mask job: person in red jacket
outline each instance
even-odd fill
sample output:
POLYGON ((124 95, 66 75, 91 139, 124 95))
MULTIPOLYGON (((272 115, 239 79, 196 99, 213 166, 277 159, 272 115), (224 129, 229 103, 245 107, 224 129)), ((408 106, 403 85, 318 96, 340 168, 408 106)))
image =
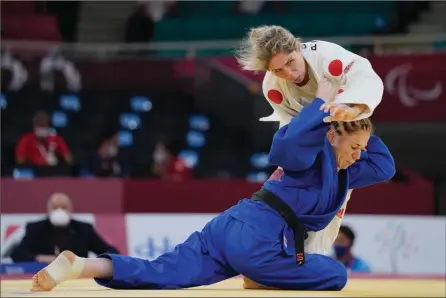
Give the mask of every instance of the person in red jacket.
POLYGON ((64 140, 50 126, 50 122, 48 114, 43 111, 38 111, 33 118, 33 123, 34 131, 26 134, 21 137, 16 147, 15 154, 16 164, 26 164, 38 166, 54 166, 59 164, 59 158, 61 157, 69 164, 71 164, 73 160, 70 150, 64 140))
POLYGON ((193 179, 192 170, 188 166, 185 161, 177 156, 179 150, 179 146, 174 142, 168 142, 158 141, 155 147, 153 158, 154 160, 153 169, 153 173, 158 177, 164 180, 177 181, 183 181, 193 179))

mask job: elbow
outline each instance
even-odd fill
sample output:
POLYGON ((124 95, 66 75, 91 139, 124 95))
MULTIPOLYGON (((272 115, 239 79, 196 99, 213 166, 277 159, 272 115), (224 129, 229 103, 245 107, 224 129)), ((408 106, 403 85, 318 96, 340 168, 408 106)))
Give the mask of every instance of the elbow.
POLYGON ((379 104, 382 100, 382 98, 384 94, 384 84, 381 78, 376 74, 375 77, 377 92, 382 96, 379 99, 379 104))
POLYGON ((390 155, 389 160, 386 166, 382 168, 382 177, 384 181, 387 181, 393 178, 396 173, 396 168, 394 160, 390 155))

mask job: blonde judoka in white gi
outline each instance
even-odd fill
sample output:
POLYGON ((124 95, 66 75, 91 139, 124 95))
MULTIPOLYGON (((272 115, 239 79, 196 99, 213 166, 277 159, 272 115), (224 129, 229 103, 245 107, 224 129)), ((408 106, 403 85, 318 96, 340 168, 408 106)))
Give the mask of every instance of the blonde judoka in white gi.
MULTIPOLYGON (((373 69, 368 60, 351 52, 336 44, 320 40, 303 43, 286 29, 279 26, 262 26, 251 30, 241 46, 237 55, 238 60, 243 69, 253 71, 266 71, 263 81, 263 92, 266 99, 273 109, 273 115, 259 119, 263 121, 275 121, 280 122, 280 127, 289 123, 292 118, 299 114, 302 108, 311 103, 315 97, 318 83, 321 79, 337 77, 341 82, 339 92, 334 101, 335 105, 330 107, 332 120, 341 121, 354 121, 370 117, 381 101, 383 93, 383 82, 373 69), (335 72, 340 65, 340 74, 335 72)), ((352 191, 350 190, 344 205, 338 214, 324 230, 316 232, 310 232, 305 244, 305 251, 309 253, 327 254, 330 250, 333 243, 338 233, 345 210, 352 191)))

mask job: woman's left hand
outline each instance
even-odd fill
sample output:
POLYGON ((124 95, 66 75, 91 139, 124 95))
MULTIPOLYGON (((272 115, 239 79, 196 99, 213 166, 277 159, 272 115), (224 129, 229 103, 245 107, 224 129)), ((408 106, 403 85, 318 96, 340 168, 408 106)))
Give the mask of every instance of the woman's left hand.
POLYGON ((359 104, 360 105, 351 105, 335 103, 326 103, 321 106, 320 110, 322 110, 327 113, 330 112, 330 116, 327 116, 324 120, 325 122, 338 121, 354 121, 359 115, 363 113, 367 106, 359 104))

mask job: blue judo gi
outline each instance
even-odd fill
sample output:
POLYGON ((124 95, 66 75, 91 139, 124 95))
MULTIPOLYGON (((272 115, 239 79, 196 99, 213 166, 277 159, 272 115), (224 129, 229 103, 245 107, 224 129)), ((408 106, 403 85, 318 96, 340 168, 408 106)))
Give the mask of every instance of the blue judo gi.
MULTIPOLYGON (((305 253, 306 263, 301 266, 297 266, 292 234, 284 219, 275 211, 262 202, 244 198, 240 202, 213 219, 199 232, 194 232, 184 243, 177 245, 172 252, 167 253, 152 261, 120 255, 106 254, 98 257, 111 259, 113 264, 113 277, 109 279, 95 279, 100 285, 117 289, 169 289, 184 288, 212 284, 241 274, 263 285, 285 289, 306 290, 340 290, 346 285, 347 273, 344 265, 329 256, 305 253)), ((291 207, 299 220, 310 231, 318 231, 324 229, 334 217, 345 201, 347 190, 368 186, 388 180, 395 174, 394 161, 390 152, 381 140, 375 136, 371 136, 367 148, 367 152, 362 152, 361 159, 346 169, 338 172, 334 151, 326 136, 330 123, 323 123, 323 118, 329 114, 319 110, 324 101, 317 98, 310 105, 302 109, 301 113, 288 124, 277 131, 274 136, 269 156, 270 163, 281 167, 285 170, 280 180, 267 181, 263 187, 277 196, 291 207)))

